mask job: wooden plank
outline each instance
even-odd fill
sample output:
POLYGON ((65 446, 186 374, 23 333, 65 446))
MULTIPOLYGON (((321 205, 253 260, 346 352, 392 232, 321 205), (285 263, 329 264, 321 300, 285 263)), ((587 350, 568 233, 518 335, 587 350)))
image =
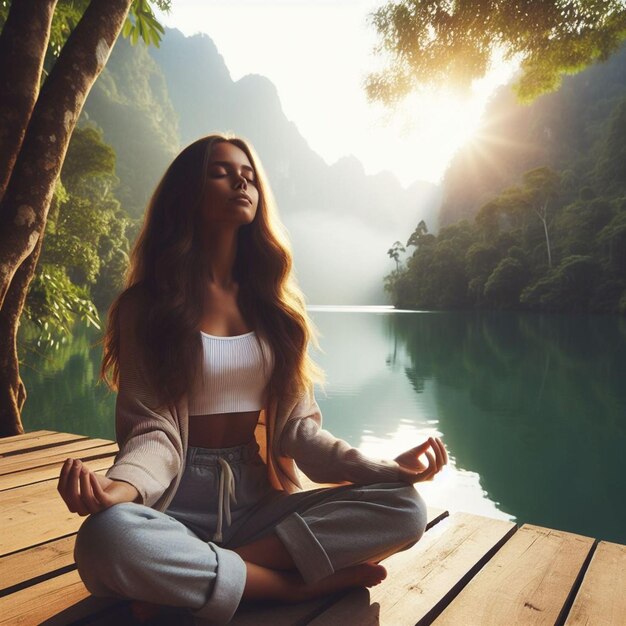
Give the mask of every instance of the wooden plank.
POLYGON ((46 435, 56 434, 57 431, 41 430, 33 431, 21 434, 4 437, 0 438, 0 453, 2 450, 2 446, 8 443, 11 443, 16 441, 27 440, 32 438, 41 436, 46 435))
MULTIPOLYGON (((48 459, 48 464, 45 465, 7 474, 0 474, 0 491, 52 479, 58 480, 62 466, 68 455, 62 455, 52 464, 48 459)), ((74 456, 73 458, 79 458, 91 469, 95 471, 107 470, 112 466, 115 454, 118 449, 116 443, 108 446, 103 446, 86 451, 82 451, 79 455, 74 456)))
POLYGON ((426 533, 419 542, 409 549, 395 554, 381 562, 388 570, 387 578, 378 585, 367 590, 363 588, 350 592, 312 622, 316 626, 330 626, 343 623, 363 626, 386 625, 394 626, 409 625, 424 622, 441 611, 455 594, 515 531, 516 525, 512 522, 459 512, 453 514, 426 533))
POLYGON ((53 571, 75 566, 73 555, 76 534, 67 537, 49 542, 35 547, 0 557, 0 570, 3 574, 0 578, 0 592, 17 585, 23 585, 29 581, 38 582, 38 578, 50 578, 53 571))
MULTIPOLYGON (((59 478, 4 491, 0 500, 0 526, 3 531, 0 535, 0 556, 30 547, 77 532, 86 517, 70 512, 57 490, 59 478)), ((91 468, 93 462, 85 463, 91 468)))
POLYGON ((40 449, 74 441, 89 439, 87 436, 70 433, 55 433, 32 437, 28 437, 24 435, 16 436, 20 439, 11 437, 12 441, 6 441, 7 438, 0 439, 0 457, 40 449))
POLYGON ((609 626, 626 623, 626 546, 602 540, 597 546, 564 626, 609 626))
POLYGON ((575 584, 578 575, 594 543, 594 539, 571 533, 524 524, 467 585, 433 623, 438 626, 462 624, 466 626, 488 624, 492 626, 518 624, 555 625, 575 584))
POLYGON ((46 626, 66 626, 77 620, 101 611, 107 607, 120 602, 118 598, 102 598, 91 596, 80 579, 78 572, 74 570, 0 598, 0 625, 15 626, 37 626, 45 622, 46 626))
POLYGON ((14 455, 3 457, 0 462, 0 474, 5 474, 28 469, 60 461, 64 462, 66 458, 70 457, 75 458, 82 458, 83 453, 89 454, 93 454, 93 449, 107 447, 113 444, 110 440, 102 439, 86 439, 78 441, 42 449, 33 450, 14 455))

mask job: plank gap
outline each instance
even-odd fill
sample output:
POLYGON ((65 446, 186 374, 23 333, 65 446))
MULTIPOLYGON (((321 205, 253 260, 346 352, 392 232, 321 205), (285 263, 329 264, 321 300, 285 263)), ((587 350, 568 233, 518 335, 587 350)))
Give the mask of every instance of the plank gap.
POLYGON ((72 571, 77 569, 75 562, 74 564, 62 567, 45 573, 9 587, 0 590, 0 598, 34 585, 72 571))
POLYGON ((590 564, 599 543, 599 540, 596 538, 582 566, 569 594, 555 623, 555 626, 563 626, 570 612, 574 602, 590 564))
MULTIPOLYGON (((435 513, 431 519, 429 519, 425 528, 425 532, 427 531, 450 516, 449 511, 444 509, 439 512, 435 513)), ((436 510, 428 507, 430 511, 431 510, 436 510)))
POLYGON ((415 626, 428 626, 447 608, 452 601, 474 577, 493 557, 509 540, 519 529, 517 524, 507 531, 503 536, 493 547, 489 549, 481 559, 477 561, 457 583, 453 585, 450 589, 432 609, 425 614, 423 618, 416 622, 415 626))

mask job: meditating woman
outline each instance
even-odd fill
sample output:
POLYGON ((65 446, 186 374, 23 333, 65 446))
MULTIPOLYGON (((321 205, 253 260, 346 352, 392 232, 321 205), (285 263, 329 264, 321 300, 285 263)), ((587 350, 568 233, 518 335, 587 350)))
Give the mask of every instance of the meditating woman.
POLYGON ((109 309, 101 375, 117 392, 115 423, 119 451, 105 477, 68 458, 59 478, 59 491, 71 511, 87 517, 77 534, 74 555, 81 579, 92 595, 133 598, 136 606, 166 605, 219 625, 229 622, 243 598, 296 602, 350 587, 376 585, 387 575, 380 559, 416 544, 426 527, 426 506, 413 483, 431 479, 447 462, 447 453, 439 438, 431 438, 392 460, 373 460, 322 428, 322 416, 313 391, 315 382, 323 384, 323 373, 306 352, 311 339, 318 348, 317 331, 307 315, 305 301, 292 272, 292 253, 259 159, 249 143, 231 135, 209 135, 181 150, 162 177, 147 207, 144 224, 133 249, 125 288, 109 309), (296 466, 313 481, 332 485, 303 492, 296 466))

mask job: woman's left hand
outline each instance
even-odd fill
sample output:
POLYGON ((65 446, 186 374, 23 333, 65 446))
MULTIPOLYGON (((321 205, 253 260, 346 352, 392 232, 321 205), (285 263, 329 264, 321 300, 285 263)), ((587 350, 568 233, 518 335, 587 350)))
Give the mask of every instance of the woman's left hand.
POLYGON ((403 453, 394 459, 400 465, 400 479, 411 484, 418 482, 429 481, 437 474, 448 461, 448 456, 444 445, 438 437, 430 437, 427 441, 403 453), (422 462, 419 457, 424 454, 428 460, 428 465, 422 462))

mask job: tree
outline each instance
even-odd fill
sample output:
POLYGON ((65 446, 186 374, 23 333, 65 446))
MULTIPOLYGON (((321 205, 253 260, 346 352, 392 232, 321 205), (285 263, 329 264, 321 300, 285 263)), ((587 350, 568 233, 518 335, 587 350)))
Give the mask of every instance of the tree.
POLYGON ((542 167, 526 172, 523 176, 525 190, 528 196, 528 204, 541 221, 544 231, 546 243, 548 263, 548 267, 551 269, 553 265, 550 239, 548 227, 548 213, 549 203, 557 199, 560 186, 560 174, 546 167, 542 167))
MULTIPOLYGON (((122 30, 135 44, 141 35, 144 42, 157 44, 163 29, 156 21, 146 0, 20 0, 9 4, 4 2, 0 8, 2 31, 0 35, 0 143, 0 436, 24 433, 19 415, 27 395, 19 374, 16 339, 20 316, 40 255, 50 206, 72 133, 90 89, 107 62, 111 49, 122 30), (55 58, 49 70, 45 59, 55 58)), ((169 10, 170 0, 154 0, 162 10, 169 10)))
POLYGON ((600 269, 597 263, 592 257, 583 255, 573 255, 564 259, 559 266, 551 271, 534 284, 527 287, 521 292, 520 301, 524 304, 540 310, 549 311, 555 311, 582 312, 586 311, 596 283, 598 278, 600 269))
POLYGON ((626 8, 622 0, 546 0, 530 2, 526 0, 468 0, 464 2, 451 2, 447 0, 402 0, 389 2, 367 16, 381 40, 374 49, 377 54, 389 53, 390 65, 379 72, 372 73, 366 78, 365 87, 368 98, 392 105, 406 96, 421 83, 450 84, 462 90, 468 90, 472 81, 485 75, 496 53, 502 51, 504 60, 521 59, 521 72, 513 88, 520 102, 529 102, 543 93, 556 90, 560 86, 563 74, 575 74, 594 62, 607 60, 626 37, 626 8))
POLYGON ((428 229, 426 224, 424 220, 420 220, 415 230, 411 235, 408 240, 406 246, 414 246, 417 248, 426 243, 428 243, 434 240, 434 236, 428 234, 428 229))
POLYGON ((484 295, 487 301, 497 307, 506 308, 513 308, 519 305, 519 297, 522 290, 528 282, 529 278, 529 273, 526 267, 517 259, 511 257, 507 257, 498 263, 486 282, 484 288, 484 295))
POLYGON ((395 260, 396 264, 396 273, 399 269, 399 256, 400 252, 405 252, 405 248, 400 241, 396 241, 393 245, 387 252, 389 257, 395 260))

